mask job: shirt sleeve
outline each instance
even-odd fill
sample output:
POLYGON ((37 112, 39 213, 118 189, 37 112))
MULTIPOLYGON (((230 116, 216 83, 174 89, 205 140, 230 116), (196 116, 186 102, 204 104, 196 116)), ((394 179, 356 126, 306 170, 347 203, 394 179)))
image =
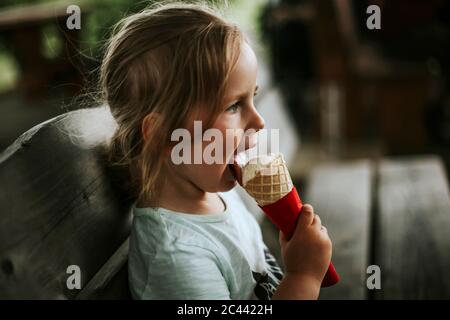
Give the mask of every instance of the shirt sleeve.
POLYGON ((226 281, 222 274, 218 265, 214 253, 204 248, 190 245, 176 244, 176 248, 163 254, 156 254, 152 262, 149 267, 146 285, 141 295, 142 299, 175 299, 198 300, 204 299, 219 300, 230 300, 230 293, 226 281))

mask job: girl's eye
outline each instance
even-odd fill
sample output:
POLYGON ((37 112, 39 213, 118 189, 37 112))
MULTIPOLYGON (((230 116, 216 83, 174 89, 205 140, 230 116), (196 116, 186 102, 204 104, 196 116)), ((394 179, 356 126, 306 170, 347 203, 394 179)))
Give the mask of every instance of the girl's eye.
POLYGON ((240 106, 240 104, 241 103, 237 102, 236 103, 227 108, 226 111, 229 112, 233 113, 237 112, 240 106))

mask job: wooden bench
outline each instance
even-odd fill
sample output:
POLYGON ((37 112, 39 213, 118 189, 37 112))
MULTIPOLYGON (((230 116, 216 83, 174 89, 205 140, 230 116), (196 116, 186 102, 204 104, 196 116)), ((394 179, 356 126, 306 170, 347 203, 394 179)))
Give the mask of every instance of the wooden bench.
POLYGON ((322 289, 321 299, 450 299, 450 206, 449 189, 443 164, 437 156, 418 157, 383 159, 377 162, 365 161, 320 165, 310 174, 308 190, 304 200, 312 203, 326 225, 333 240, 333 261, 342 278, 340 284, 330 288, 322 289), (368 290, 366 283, 368 276, 367 269, 368 265, 379 265, 381 272, 381 289, 368 290))
POLYGON ((105 142, 114 132, 115 122, 107 108, 94 108, 75 111, 56 117, 29 130, 0 155, 0 298, 99 299, 122 299, 131 298, 128 290, 127 269, 128 237, 131 225, 130 203, 115 184, 104 164, 105 142), (66 269, 71 265, 79 266, 81 273, 81 290, 67 288, 66 282, 69 276, 66 269))

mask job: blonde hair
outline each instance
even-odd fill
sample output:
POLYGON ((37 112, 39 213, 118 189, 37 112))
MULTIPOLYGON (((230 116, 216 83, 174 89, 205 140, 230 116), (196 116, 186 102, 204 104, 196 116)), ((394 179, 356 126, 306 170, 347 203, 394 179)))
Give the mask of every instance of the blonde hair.
POLYGON ((204 129, 211 125, 219 113, 227 80, 238 58, 243 37, 238 27, 222 18, 216 10, 204 4, 171 3, 149 8, 123 19, 115 26, 112 37, 108 40, 100 71, 100 87, 103 99, 109 106, 118 126, 110 144, 109 153, 109 163, 127 173, 128 191, 131 198, 157 199, 164 182, 164 149, 170 145, 171 133, 177 128, 185 127, 187 118, 200 110, 207 111, 208 122, 204 129), (148 114, 157 115, 152 118, 150 135, 144 140, 141 128, 144 119, 148 114))

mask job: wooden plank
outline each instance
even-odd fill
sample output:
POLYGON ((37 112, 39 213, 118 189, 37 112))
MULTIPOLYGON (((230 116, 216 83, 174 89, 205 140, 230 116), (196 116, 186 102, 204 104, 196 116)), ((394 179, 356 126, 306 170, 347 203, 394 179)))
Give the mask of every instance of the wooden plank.
POLYGON ((389 159, 381 162, 379 169, 379 177, 378 200, 379 214, 377 226, 377 239, 375 247, 375 264, 379 265, 381 269, 382 289, 375 292, 375 298, 382 299, 450 299, 450 207, 449 190, 443 165, 438 157, 429 156, 418 158, 389 159))
POLYGON ((112 183, 112 173, 105 168, 104 148, 108 139, 115 131, 115 122, 107 108, 95 108, 74 111, 57 117, 41 124, 28 131, 0 155, 0 297, 5 298, 74 298, 78 290, 68 290, 66 286, 68 265, 78 265, 81 270, 81 283, 82 287, 92 278, 129 235, 131 223, 130 200, 112 183))
POLYGON ((121 299, 131 299, 131 294, 128 285, 128 270, 127 266, 129 247, 129 237, 112 256, 79 293, 76 297, 77 300, 93 300, 106 299, 110 300, 112 299, 116 300, 121 299))
POLYGON ((337 163, 320 165, 314 169, 310 175, 307 193, 303 200, 313 205, 316 213, 320 215, 323 223, 327 228, 333 243, 333 253, 332 260, 342 279, 336 286, 321 289, 320 299, 367 299, 366 276, 366 271, 368 264, 370 246, 369 242, 373 168, 369 161, 362 160, 341 164, 337 163))

